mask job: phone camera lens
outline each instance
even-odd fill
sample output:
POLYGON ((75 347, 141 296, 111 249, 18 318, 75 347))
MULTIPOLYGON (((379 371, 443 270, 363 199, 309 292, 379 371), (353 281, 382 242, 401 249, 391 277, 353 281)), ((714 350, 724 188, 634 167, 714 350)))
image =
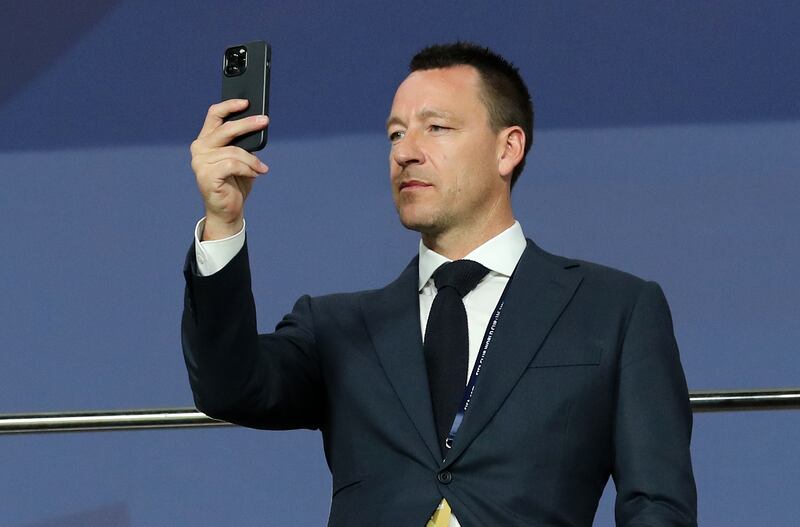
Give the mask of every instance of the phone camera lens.
POLYGON ((244 47, 226 49, 225 56, 225 65, 224 69, 225 75, 231 77, 240 75, 245 71, 247 62, 247 49, 244 47))

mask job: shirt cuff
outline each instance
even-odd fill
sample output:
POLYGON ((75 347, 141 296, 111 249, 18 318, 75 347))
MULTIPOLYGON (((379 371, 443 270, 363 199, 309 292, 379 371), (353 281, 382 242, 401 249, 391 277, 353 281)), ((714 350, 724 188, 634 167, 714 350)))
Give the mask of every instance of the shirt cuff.
POLYGON ((229 237, 217 240, 201 241, 205 223, 205 217, 197 222, 195 229, 195 249, 197 269, 201 276, 210 276, 224 268, 238 253, 244 245, 245 241, 245 223, 239 232, 229 237))

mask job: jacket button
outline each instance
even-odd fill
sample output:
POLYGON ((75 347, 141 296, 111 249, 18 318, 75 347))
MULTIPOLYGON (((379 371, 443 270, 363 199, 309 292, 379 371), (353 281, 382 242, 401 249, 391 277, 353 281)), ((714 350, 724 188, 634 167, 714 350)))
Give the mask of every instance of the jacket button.
POLYGON ((437 476, 437 480, 441 483, 446 485, 451 483, 453 478, 452 473, 449 471, 445 470, 443 471, 438 473, 437 476))

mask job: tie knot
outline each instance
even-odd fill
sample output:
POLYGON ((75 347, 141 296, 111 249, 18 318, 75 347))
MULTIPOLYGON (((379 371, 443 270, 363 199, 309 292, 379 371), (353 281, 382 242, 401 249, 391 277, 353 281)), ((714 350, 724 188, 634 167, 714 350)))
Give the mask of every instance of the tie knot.
POLYGON ((438 290, 448 287, 454 288, 462 299, 468 293, 485 277, 489 270, 479 263, 471 260, 457 260, 442 265, 434 272, 433 277, 434 282, 438 290))

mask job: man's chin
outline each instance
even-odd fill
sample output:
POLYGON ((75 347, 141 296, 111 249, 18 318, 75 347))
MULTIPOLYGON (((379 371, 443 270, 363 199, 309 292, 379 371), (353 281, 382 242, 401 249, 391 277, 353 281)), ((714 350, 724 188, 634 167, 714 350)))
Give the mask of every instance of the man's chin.
POLYGON ((427 235, 435 234, 440 230, 437 223, 429 220, 426 221, 416 217, 410 217, 400 214, 399 217, 401 223, 406 229, 418 232, 427 235))

